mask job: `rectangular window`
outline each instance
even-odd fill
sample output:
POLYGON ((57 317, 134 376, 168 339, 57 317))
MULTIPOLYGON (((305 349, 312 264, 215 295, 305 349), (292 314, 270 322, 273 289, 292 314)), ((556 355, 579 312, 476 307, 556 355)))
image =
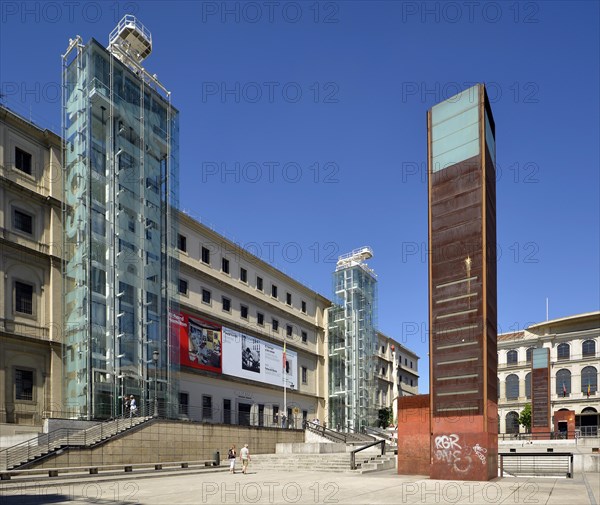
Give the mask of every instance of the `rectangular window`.
POLYGON ((208 248, 204 247, 202 247, 201 250, 201 261, 206 264, 210 264, 210 251, 208 248))
POLYGON ((307 306, 306 301, 302 300, 301 305, 301 309, 302 313, 307 313, 307 306))
POLYGON ((288 292, 286 294, 286 304, 288 305, 292 305, 292 294, 288 292))
POLYGON ((256 281, 256 286, 257 290, 262 291, 263 291, 263 281, 262 277, 257 276, 256 281))
POLYGON ((180 294, 188 295, 188 281, 180 278, 178 282, 178 290, 180 294))
POLYGON ((278 294, 278 289, 276 285, 274 284, 272 284, 271 295, 272 297, 277 298, 278 294))
POLYGON ((248 307, 244 305, 241 305, 240 308, 240 312, 241 318, 246 319, 248 319, 248 307))
POLYGON ((212 419, 212 396, 202 395, 202 415, 203 419, 208 419, 208 420, 212 419))
POLYGON ((15 168, 24 172, 28 174, 28 175, 32 175, 32 155, 22 150, 15 146, 15 168))
POLYGON ((247 271, 245 268, 241 267, 240 270, 240 280, 245 283, 247 283, 247 271))
POLYGON ((15 281, 15 312, 24 314, 33 315, 33 285, 15 281))
POLYGON ((179 395, 179 414, 182 415, 188 415, 189 409, 189 394, 180 392, 179 395))
POLYGON ((273 405, 273 417, 272 421, 274 424, 278 424, 278 419, 279 409, 278 405, 273 405))
POLYGON ((228 298, 223 296, 222 299, 222 310, 226 312, 230 312, 231 308, 231 300, 228 298))
POLYGON ((33 216, 17 209, 14 209, 13 214, 13 226, 16 230, 32 235, 33 233, 33 216))
POLYGON ((184 235, 178 234, 177 247, 180 251, 185 252, 187 252, 187 239, 184 235))
POLYGON ((305 343, 307 342, 307 333, 306 331, 302 331, 301 334, 302 342, 305 343))
POLYGON ((303 366, 301 368, 301 376, 302 382, 303 384, 307 384, 307 368, 303 366))
POLYGON ((274 318, 272 320, 272 326, 273 332, 278 332, 278 320, 274 318))
POLYGON ((226 258, 222 258, 222 265, 221 269, 223 273, 229 274, 230 273, 229 260, 226 258))
POLYGON ((413 363, 411 359, 410 363, 410 367, 412 370, 413 366, 413 363))
POLYGON ((258 325, 263 326, 264 324, 264 314, 257 312, 257 323, 258 325))
POLYGON ((293 336, 292 335, 293 329, 292 325, 286 325, 286 335, 289 337, 293 336))
POLYGON ((33 371, 17 369, 15 369, 15 400, 22 400, 33 401, 33 371))
POLYGON ((206 289, 202 289, 202 302, 208 304, 212 303, 211 302, 211 293, 210 291, 206 289))

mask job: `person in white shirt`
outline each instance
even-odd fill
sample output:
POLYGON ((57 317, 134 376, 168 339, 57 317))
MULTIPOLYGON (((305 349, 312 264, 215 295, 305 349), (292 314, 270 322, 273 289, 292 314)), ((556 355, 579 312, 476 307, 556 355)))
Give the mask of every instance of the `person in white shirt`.
POLYGON ((248 444, 245 444, 243 448, 242 448, 240 452, 240 456, 242 461, 242 473, 246 475, 247 471, 248 464, 251 458, 249 453, 248 444))

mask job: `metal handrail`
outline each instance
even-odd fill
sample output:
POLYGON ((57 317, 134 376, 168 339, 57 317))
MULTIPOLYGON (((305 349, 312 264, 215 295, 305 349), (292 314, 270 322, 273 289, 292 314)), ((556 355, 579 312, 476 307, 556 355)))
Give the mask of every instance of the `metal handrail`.
POLYGON ((326 438, 333 439, 340 442, 345 443, 347 442, 347 438, 345 434, 335 431, 313 422, 310 421, 306 423, 306 429, 312 432, 320 435, 326 438))
POLYGON ((373 442, 355 450, 351 451, 351 468, 352 470, 356 469, 356 453, 357 453, 366 449, 377 445, 381 445, 381 456, 385 455, 385 440, 379 440, 374 442, 373 442))
POLYGON ((571 452, 512 452, 506 453, 498 453, 499 458, 500 476, 504 476, 504 458, 509 457, 515 458, 516 457, 535 457, 533 458, 542 457, 568 457, 568 466, 566 474, 566 478, 573 478, 574 466, 574 454, 571 452))

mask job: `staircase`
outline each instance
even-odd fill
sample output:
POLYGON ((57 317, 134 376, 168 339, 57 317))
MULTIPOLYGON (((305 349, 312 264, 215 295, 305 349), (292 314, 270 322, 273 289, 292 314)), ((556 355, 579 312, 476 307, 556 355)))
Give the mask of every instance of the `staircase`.
POLYGON ((27 441, 0 451, 0 470, 10 470, 26 466, 50 455, 61 449, 72 447, 93 447, 116 435, 149 421, 152 417, 121 418, 101 423, 86 429, 79 429, 63 428, 55 430, 49 433, 40 435, 27 441))
POLYGON ((253 455, 249 467, 251 473, 263 470, 286 471, 292 472, 305 471, 336 473, 348 473, 359 474, 394 468, 396 455, 382 455, 377 452, 367 453, 361 453, 356 459, 356 470, 351 470, 351 457, 349 453, 307 454, 269 454, 253 455))

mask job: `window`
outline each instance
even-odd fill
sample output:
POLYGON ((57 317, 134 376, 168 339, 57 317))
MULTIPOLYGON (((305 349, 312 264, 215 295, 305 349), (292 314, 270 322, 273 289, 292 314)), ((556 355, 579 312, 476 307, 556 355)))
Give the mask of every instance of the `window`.
POLYGON ((301 311, 306 314, 307 310, 307 306, 306 301, 302 300, 301 303, 301 311))
POLYGON ((278 289, 276 285, 274 284, 272 284, 271 289, 271 295, 272 297, 277 298, 278 294, 278 289))
POLYGON ((263 280, 261 277, 257 276, 256 281, 256 289, 260 291, 263 291, 263 280))
POLYGON ((301 379, 303 384, 307 384, 307 367, 302 366, 301 369, 301 379))
POLYGON ((19 369, 15 369, 15 400, 20 400, 33 401, 33 371, 19 369))
POLYGON ((302 331, 301 334, 302 342, 305 343, 307 342, 307 333, 306 331, 302 331))
POLYGON ((385 347, 383 344, 381 347, 381 353, 384 354, 385 354, 385 347))
POLYGON ((407 366, 408 362, 407 358, 405 356, 404 361, 405 366, 407 366))
POLYGON ((221 269, 223 273, 229 274, 230 270, 229 265, 229 260, 226 258, 222 258, 222 265, 221 269))
POLYGON ((582 353, 583 357, 594 356, 596 351, 596 344, 594 340, 587 340, 583 342, 582 347, 582 353))
POLYGON ((22 150, 15 146, 15 168, 24 172, 28 174, 28 175, 32 175, 32 155, 22 150))
POLYGON ((23 282, 15 281, 15 312, 24 314, 33 315, 33 285, 24 283, 23 282))
POLYGON ((273 405, 273 417, 272 422, 275 424, 279 423, 278 422, 278 418, 279 408, 277 405, 273 405))
POLYGON ((558 345, 557 350, 557 359, 560 360, 568 360, 570 357, 570 348, 569 344, 565 343, 562 343, 558 345))
POLYGON ((206 289, 202 289, 202 302, 206 304, 210 304, 211 302, 211 293, 210 291, 206 289))
POLYGON ((412 370, 413 366, 413 363, 411 359, 410 363, 410 367, 412 370))
POLYGON ((592 366, 588 366, 583 368, 581 372, 581 390, 584 395, 590 394, 591 395, 595 395, 597 390, 597 369, 592 366))
POLYGON ((381 375, 385 375, 386 372, 385 367, 382 367, 381 370, 381 375))
POLYGON ((531 372, 530 372, 526 374, 525 379, 525 387, 526 397, 527 399, 531 399, 531 372))
POLYGON ((526 352, 526 361, 527 363, 531 363, 532 359, 533 347, 529 348, 528 348, 526 352))
POLYGON ((226 312, 230 312, 231 308, 231 300, 228 298, 224 296, 222 296, 222 310, 226 312))
POLYGON ((240 280, 245 283, 247 283, 247 271, 245 268, 241 267, 240 270, 240 280))
POLYGON ((201 249, 201 261, 206 264, 210 264, 210 250, 207 248, 203 246, 201 249))
POLYGON ((14 229, 31 235, 33 234, 33 216, 27 213, 17 209, 14 209, 13 214, 13 225, 14 229))
POLYGON ((272 321, 272 326, 273 332, 278 332, 278 324, 279 324, 277 319, 273 318, 272 321))
POLYGON ((244 305, 241 305, 240 308, 240 312, 241 318, 246 319, 248 319, 248 307, 244 305))
POLYGON ((507 434, 515 434, 519 432, 519 413, 512 411, 507 414, 505 420, 506 418, 506 428, 505 430, 507 434))
POLYGON ((410 385, 413 386, 413 380, 411 377, 410 381, 410 385))
POLYGON ((510 374, 506 379, 506 399, 511 400, 518 399, 519 395, 519 377, 515 374, 510 374))
POLYGON ((286 333, 287 337, 291 337, 293 332, 293 329, 292 325, 286 325, 286 333))
POLYGON ((264 314, 259 312, 257 312, 257 324, 261 326, 265 325, 264 324, 264 314))
POLYGON ((387 391, 383 391, 382 389, 382 404, 387 404, 387 391))
POLYGON ((187 252, 187 239, 184 235, 178 234, 177 247, 180 251, 185 252, 187 252))
POLYGON ((571 372, 566 369, 562 369, 557 371, 556 376, 556 385, 555 383, 556 391, 556 395, 560 397, 568 397, 571 392, 571 372))
POLYGON ((518 363, 518 354, 516 350, 509 350, 507 354, 507 364, 509 365, 513 365, 518 363))
POLYGON ((180 392, 179 395, 179 414, 182 415, 188 415, 189 409, 189 394, 180 392))
POLYGON ((202 395, 202 418, 205 419, 212 419, 212 396, 202 395))
POLYGON ((178 290, 180 294, 188 295, 188 281, 180 278, 178 284, 178 290))
POLYGON ((288 305, 292 305, 292 294, 288 292, 286 294, 286 304, 288 305))

